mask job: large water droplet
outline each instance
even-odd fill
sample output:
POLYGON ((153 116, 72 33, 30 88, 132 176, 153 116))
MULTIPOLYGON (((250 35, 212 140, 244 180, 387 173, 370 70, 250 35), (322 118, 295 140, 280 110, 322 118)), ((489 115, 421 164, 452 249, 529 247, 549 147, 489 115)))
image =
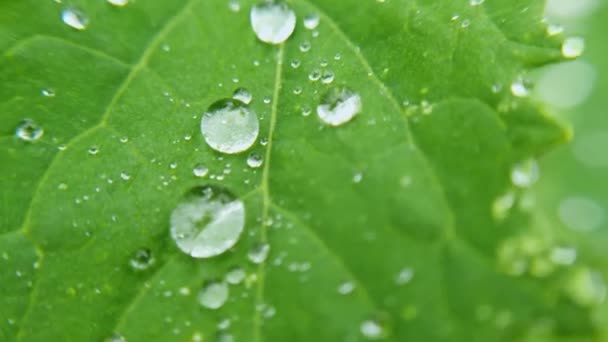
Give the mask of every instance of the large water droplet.
POLYGON ((266 243, 258 243, 252 247, 248 253, 248 258, 252 263, 256 264, 260 264, 265 261, 269 253, 270 249, 270 245, 266 243))
POLYGON ((24 119, 19 125, 16 129, 15 134, 18 138, 24 141, 29 141, 27 142, 35 141, 41 138, 44 133, 43 128, 31 119, 24 119))
POLYGON ((264 42, 272 44, 279 44, 287 40, 294 31, 296 23, 296 15, 287 4, 283 2, 266 1, 252 7, 250 14, 251 26, 258 39, 264 42))
POLYGON ((359 95, 346 87, 334 87, 324 97, 321 103, 317 108, 317 113, 320 119, 325 123, 332 126, 339 126, 349 121, 361 111, 362 103, 359 95))
POLYGON ((261 167, 263 163, 263 159, 262 156, 257 153, 254 152, 249 155, 247 159, 247 165, 252 168, 257 168, 261 167))
POLYGON ((254 111, 249 108, 242 101, 231 99, 223 99, 212 104, 202 118, 201 123, 201 130, 207 144, 213 149, 220 152, 231 154, 242 152, 251 147, 257 138, 259 131, 259 124, 257 116, 254 111))
POLYGON ((198 296, 198 300, 201 305, 206 308, 216 310, 223 306, 227 300, 229 295, 229 290, 228 285, 222 282, 210 282, 203 287, 198 296))
POLYGON ((87 16, 81 11, 77 9, 73 8, 67 8, 62 11, 61 16, 62 21, 67 25, 77 30, 83 30, 87 27, 89 20, 87 16))
POLYGON ((236 244, 243 230, 245 222, 245 208, 243 202, 237 199, 225 189, 214 186, 196 187, 189 192, 173 211, 171 215, 171 236, 182 251, 196 258, 206 258, 218 255, 223 253, 236 244))
POLYGON ((145 270, 149 268, 155 261, 152 254, 150 250, 146 248, 141 248, 135 252, 132 258, 130 259, 129 263, 133 269, 138 270, 145 270))

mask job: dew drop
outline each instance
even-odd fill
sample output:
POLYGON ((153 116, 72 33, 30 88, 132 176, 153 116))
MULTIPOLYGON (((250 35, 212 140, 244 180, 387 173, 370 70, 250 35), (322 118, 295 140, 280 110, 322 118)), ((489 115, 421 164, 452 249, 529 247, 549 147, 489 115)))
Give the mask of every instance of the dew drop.
POLYGON ((246 275, 245 271, 241 268, 240 267, 237 267, 230 269, 226 275, 225 276, 225 281, 230 284, 234 285, 238 285, 239 284, 244 280, 246 275))
POLYGON ((243 88, 237 88, 233 94, 233 99, 240 101, 245 104, 247 105, 251 103, 252 99, 252 95, 247 89, 243 88))
POLYGON ((360 326, 360 330, 364 337, 368 339, 373 340, 381 339, 384 335, 384 329, 382 325, 377 321, 372 319, 369 319, 362 322, 360 326))
POLYGON ((473 6, 477 6, 482 4, 486 1, 484 0, 470 0, 470 5, 473 6))
POLYGON ((585 46, 585 40, 580 37, 572 37, 565 39, 563 43, 561 48, 562 54, 565 58, 575 58, 580 56, 584 52, 585 46))
POLYGON ((554 36, 562 33, 564 30, 563 26, 555 24, 549 24, 546 29, 547 35, 552 36, 554 36))
POLYGON ((302 87, 298 86, 297 86, 292 90, 294 91, 292 91, 294 95, 299 95, 301 94, 303 90, 302 87))
POLYGON ((235 0, 230 0, 228 3, 228 5, 229 9, 233 12, 239 12, 241 8, 239 1, 235 0))
POLYGON ((46 88, 41 90, 41 94, 46 97, 53 97, 55 96, 55 92, 54 89, 48 88, 46 88))
POLYGON ((125 137, 122 137, 118 140, 122 143, 124 143, 128 142, 129 138, 128 140, 128 137, 124 136, 125 137))
POLYGON ((321 82, 325 84, 329 84, 333 82, 335 77, 333 71, 329 70, 326 70, 322 73, 321 78, 321 82))
POLYGON ((273 44, 280 44, 287 40, 293 33, 296 25, 296 15, 287 4, 283 2, 266 1, 252 7, 250 14, 250 19, 252 28, 258 39, 266 43, 273 44))
POLYGON ((25 119, 18 125, 16 129, 15 134, 18 138, 24 141, 30 142, 39 140, 43 136, 44 132, 43 128, 31 119, 25 119))
POLYGON ((528 96, 530 92, 529 85, 526 81, 522 79, 518 79, 512 83, 510 88, 513 95, 517 97, 524 97, 528 96))
POLYGON ((198 298, 199 304, 208 309, 216 310, 220 308, 224 305, 227 300, 229 296, 229 290, 228 285, 222 282, 211 282, 206 284, 203 288, 199 293, 198 298))
POLYGON ((311 71, 308 76, 309 80, 314 82, 319 80, 321 77, 321 71, 317 69, 315 69, 311 71))
POLYGON ((312 110, 310 107, 306 106, 302 108, 302 115, 305 116, 309 116, 311 114, 312 110))
POLYGON ((248 258, 251 262, 255 264, 259 264, 263 263, 266 259, 270 251, 270 245, 266 243, 258 243, 252 247, 248 253, 248 258))
POLYGON ((508 215, 515 202, 515 194, 513 191, 509 191, 504 194, 500 196, 495 199, 492 205, 492 213, 493 217, 497 220, 501 220, 505 219, 508 215))
POLYGON ((236 244, 243 230, 245 222, 245 207, 243 202, 235 197, 225 189, 217 186, 205 186, 195 188, 188 192, 173 211, 170 220, 170 232, 179 249, 195 258, 207 258, 222 254, 236 244))
POLYGON ((146 248, 141 248, 135 252, 131 259, 130 259, 129 263, 132 268, 136 270, 147 270, 150 266, 154 264, 154 259, 152 254, 150 250, 146 248))
POLYGON ((397 275, 395 277, 395 283, 398 285, 404 285, 408 283, 413 279, 414 275, 414 271, 413 269, 409 267, 404 267, 406 268, 401 269, 397 275))
POLYGON ((340 284, 338 288, 338 293, 342 295, 347 295, 352 293, 355 289, 355 285, 351 282, 345 282, 341 284, 340 284))
POLYGON ((120 334, 115 332, 109 337, 104 340, 104 342, 126 342, 126 339, 120 334))
POLYGON ((121 7, 122 7, 128 4, 128 0, 107 0, 108 3, 114 6, 121 7))
POLYGON ((292 60, 291 63, 292 68, 296 69, 300 67, 301 63, 300 60, 294 59, 296 60, 292 60))
POLYGON ((321 102, 317 107, 317 113, 320 119, 325 123, 332 126, 339 126, 353 119, 361 110, 362 105, 360 95, 345 87, 334 87, 326 94, 321 102))
POLYGON ((254 152, 249 155, 247 159, 247 165, 252 168, 257 168, 261 167, 263 163, 263 159, 262 156, 257 153, 254 152))
POLYGON ((311 46, 310 42, 306 41, 300 44, 299 48, 301 52, 306 52, 310 51, 311 47, 311 46))
POLYGON ((62 11, 61 16, 62 21, 67 25, 77 30, 83 30, 87 27, 89 20, 87 16, 81 11, 77 9, 73 8, 67 8, 62 11))
POLYGON ((320 22, 320 18, 318 14, 310 14, 305 17, 303 22, 306 29, 311 30, 313 30, 317 28, 320 22))
POLYGON ((120 177, 122 180, 126 181, 130 180, 131 176, 127 173, 125 172, 121 172, 120 177))
POLYGON ((97 145, 92 145, 94 146, 89 147, 88 152, 89 155, 94 155, 98 154, 100 149, 99 148, 97 145))
POLYGON ((511 171, 511 180, 514 185, 521 188, 528 188, 535 184, 538 180, 540 176, 540 171, 537 161, 530 159, 525 161, 518 163, 514 165, 511 171))
POLYGON ((219 322, 218 323, 217 328, 220 330, 225 330, 229 328, 231 324, 231 323, 230 319, 224 318, 226 319, 223 319, 219 322))
POLYGON ((259 125, 257 115, 241 101, 232 99, 223 99, 212 104, 203 116, 201 120, 201 130, 207 144, 214 150, 224 153, 232 154, 242 152, 246 150, 254 144, 259 132, 259 125))
POLYGON ((193 169, 193 176, 201 178, 207 176, 208 172, 209 174, 209 169, 203 164, 197 164, 193 169))

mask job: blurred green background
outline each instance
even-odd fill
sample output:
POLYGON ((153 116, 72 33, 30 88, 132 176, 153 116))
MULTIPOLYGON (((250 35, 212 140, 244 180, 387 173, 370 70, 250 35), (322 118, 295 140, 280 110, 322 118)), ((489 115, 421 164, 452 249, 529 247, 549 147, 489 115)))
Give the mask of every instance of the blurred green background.
POLYGON ((583 254, 597 270, 608 274, 608 118, 606 111, 608 104, 608 0, 547 0, 546 15, 548 22, 563 25, 563 36, 580 36, 585 38, 586 46, 584 55, 576 61, 551 66, 543 69, 535 77, 535 97, 549 106, 551 111, 573 127, 574 137, 570 144, 559 147, 541 159, 542 177, 536 189, 543 214, 542 220, 556 228, 561 233, 572 237, 577 241, 579 254, 583 254))

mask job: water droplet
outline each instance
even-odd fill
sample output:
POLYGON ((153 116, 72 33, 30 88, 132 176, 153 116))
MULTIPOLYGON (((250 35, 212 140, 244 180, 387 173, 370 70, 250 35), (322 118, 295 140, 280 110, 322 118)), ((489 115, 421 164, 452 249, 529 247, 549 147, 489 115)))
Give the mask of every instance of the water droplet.
POLYGON ((223 319, 219 322, 218 323, 217 328, 220 330, 225 330, 229 328, 231 324, 231 323, 230 319, 224 318, 226 319, 223 319))
POLYGON ((209 169, 203 164, 197 164, 193 169, 193 176, 201 178, 207 176, 208 172, 209 174, 209 169))
POLYGON ((104 342, 126 342, 126 339, 120 334, 115 332, 109 337, 104 340, 104 342))
POLYGON ((224 305, 227 300, 229 296, 229 290, 228 285, 222 282, 210 282, 203 287, 203 289, 199 292, 198 299, 199 302, 203 307, 214 310, 218 309, 224 305))
POLYGON ((530 91, 528 82, 523 79, 518 79, 512 83, 510 88, 513 95, 517 97, 525 97, 529 95, 530 91))
POLYGON ((239 12, 241 8, 240 3, 236 0, 231 0, 228 2, 228 6, 231 11, 235 12, 239 12))
POLYGON ((296 86, 293 90, 293 94, 295 95, 299 95, 301 94, 303 90, 302 87, 298 86, 296 86))
POLYGON ((311 47, 311 46, 310 42, 306 41, 300 44, 299 48, 301 52, 306 52, 310 51, 311 47))
POLYGON ((41 94, 46 97, 53 97, 55 96, 55 92, 54 89, 48 88, 46 88, 41 90, 41 94))
POLYGON ((306 106, 305 105, 302 109, 302 115, 305 116, 309 116, 311 114, 312 110, 310 107, 306 106))
POLYGON ((483 4, 485 0, 470 0, 470 5, 473 6, 477 6, 483 4))
POLYGON ((571 37, 565 39, 563 43, 561 48, 562 54, 565 58, 575 58, 580 56, 584 52, 585 46, 585 40, 580 37, 571 37))
POLYGON ((251 262, 255 264, 259 264, 263 263, 266 259, 270 251, 270 245, 266 243, 258 243, 252 247, 248 253, 248 258, 251 262))
POLYGON ((497 220, 501 220, 505 219, 513 206, 515 202, 515 194, 513 191, 509 191, 504 194, 500 196, 495 199, 492 205, 492 213, 493 217, 497 220))
POLYGON ((404 267, 406 268, 401 269, 397 275, 395 277, 395 283, 398 285, 404 285, 408 283, 413 279, 414 275, 414 271, 413 269, 409 267, 404 267))
POLYGON ((271 103, 271 99, 270 97, 266 97, 263 99, 263 103, 265 104, 269 104, 271 103))
POLYGON ((361 182, 363 178, 363 174, 360 172, 358 172, 353 175, 353 182, 355 183, 359 183, 361 182))
POLYGON ((128 137, 124 136, 126 137, 121 137, 120 140, 121 143, 125 143, 128 142, 129 138, 128 140, 128 137))
POLYGON ((268 143, 268 139, 265 137, 264 137, 260 139, 260 143, 262 146, 266 146, 268 143))
POLYGON ((369 319, 362 322, 360 326, 360 330, 363 336, 371 340, 375 340, 380 339, 384 337, 384 329, 382 325, 377 321, 372 319, 369 319))
POLYGON ((549 24, 546 29, 547 35, 552 36, 554 36, 562 33, 564 30, 563 26, 556 24, 549 24))
POLYGON ((353 119, 361 110, 362 105, 360 95, 345 87, 334 87, 326 94, 317 108, 317 113, 320 119, 325 123, 332 126, 339 126, 353 119))
POLYGON ((335 77, 333 71, 329 70, 324 70, 326 71, 323 71, 321 78, 322 83, 327 84, 329 84, 333 82, 335 77))
POLYGON ((131 176, 127 173, 125 172, 121 172, 120 176, 122 180, 126 181, 129 180, 130 180, 131 176))
POLYGON ((73 8, 67 8, 62 11, 61 16, 62 21, 67 25, 77 30, 83 30, 87 27, 89 20, 87 16, 81 11, 77 9, 73 8))
POLYGON ((317 69, 315 69, 311 71, 308 76, 309 80, 314 82, 319 80, 321 77, 321 71, 317 69))
POLYGON ((292 68, 297 69, 301 64, 300 60, 294 59, 296 60, 292 60, 291 63, 292 68))
POLYGON ((537 161, 530 159, 525 161, 518 163, 514 165, 511 171, 511 180, 514 185, 521 188, 528 188, 535 184, 538 180, 540 176, 540 171, 537 161))
POLYGON ((43 128, 31 119, 25 119, 20 123, 16 129, 15 134, 18 138, 24 141, 30 142, 35 141, 39 139, 43 136, 44 132, 43 128))
POLYGON ((252 168, 257 168, 261 167, 263 163, 263 159, 262 156, 257 153, 254 152, 249 155, 247 159, 247 165, 252 168))
POLYGON ((259 125, 257 116, 254 111, 247 107, 243 102, 232 99, 223 99, 212 104, 202 118, 201 123, 201 130, 207 144, 213 149, 220 152, 232 154, 242 152, 246 150, 254 144, 259 132, 259 125))
POLYGON ((225 333, 220 333, 217 338, 217 342, 234 342, 234 338, 231 334, 225 333))
POLYGON ((228 272, 225 277, 226 282, 233 285, 237 285, 241 283, 245 278, 246 274, 244 270, 243 269, 239 267, 235 267, 228 271, 228 272))
POLYGON ((133 256, 130 260, 129 263, 132 268, 136 270, 145 270, 149 268, 155 261, 152 254, 150 250, 146 248, 141 248, 135 252, 133 256))
POLYGON ((92 145, 94 146, 89 147, 88 152, 89 155, 94 155, 98 154, 100 150, 98 146, 96 145, 92 145))
POLYGON ((320 18, 318 14, 310 14, 305 17, 303 22, 306 29, 313 30, 317 28, 320 22, 320 18))
POLYGON ((247 105, 251 103, 252 99, 252 95, 247 89, 243 88, 237 88, 233 94, 233 99, 238 100, 242 102, 247 105))
POLYGON ((207 186, 203 187, 196 187, 186 194, 182 200, 172 212, 170 221, 171 225, 171 236, 182 251, 196 258, 206 258, 218 255, 225 252, 236 244, 243 230, 245 222, 245 207, 243 202, 224 189, 216 186, 207 186))
POLYGON ((108 3, 115 6, 120 7, 124 6, 128 4, 128 0, 107 0, 108 3))
POLYGON ((279 44, 284 42, 291 36, 294 31, 296 23, 296 15, 287 4, 283 2, 266 1, 252 7, 250 14, 250 19, 252 28, 258 39, 266 43, 275 44, 279 44))
POLYGON ((352 293, 355 289, 355 285, 351 282, 345 282, 341 284, 340 284, 338 288, 338 293, 342 295, 347 295, 352 293))

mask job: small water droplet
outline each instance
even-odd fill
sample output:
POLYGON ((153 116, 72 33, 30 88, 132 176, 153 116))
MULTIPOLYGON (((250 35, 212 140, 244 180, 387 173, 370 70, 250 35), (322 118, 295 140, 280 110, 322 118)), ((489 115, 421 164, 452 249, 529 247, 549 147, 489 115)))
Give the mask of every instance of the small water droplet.
POLYGON ((46 88, 41 90, 41 94, 46 97, 53 97, 55 96, 55 92, 54 89, 48 88, 46 88))
POLYGON ((172 162, 172 164, 171 162, 169 166, 170 168, 171 169, 176 169, 178 165, 176 162, 172 162))
POLYGON ((308 76, 309 80, 314 82, 319 80, 321 77, 321 71, 317 69, 315 69, 311 71, 308 76))
POLYGON ((564 30, 563 26, 556 24, 549 24, 546 29, 547 35, 552 36, 554 36, 562 33, 564 30))
POLYGON ((120 140, 121 143, 125 143, 128 142, 129 138, 128 140, 128 137, 124 136, 125 137, 121 137, 120 140))
POLYGON ((334 60, 339 61, 337 60, 341 60, 342 56, 340 53, 336 53, 334 57, 334 60))
POLYGON ((232 99, 223 99, 212 104, 202 118, 201 123, 201 130, 207 144, 214 150, 224 153, 232 154, 242 152, 251 147, 257 138, 259 131, 259 124, 257 116, 254 111, 249 108, 241 101, 232 99))
POLYGON ((135 252, 133 256, 130 260, 129 263, 132 268, 136 270, 147 270, 150 266, 154 264, 154 259, 152 254, 150 250, 146 248, 141 248, 135 252))
POLYGON ((292 68, 296 69, 300 67, 301 63, 300 60, 296 59, 295 59, 291 61, 291 64, 292 68))
POLYGON ((509 191, 504 194, 500 196, 495 199, 492 205, 492 213, 493 217, 497 220, 501 220, 505 219, 513 206, 515 202, 515 194, 513 191, 509 191))
POLYGON ((88 152, 89 155, 94 155, 98 154, 100 150, 98 146, 96 145, 92 145, 94 146, 89 147, 88 152))
POLYGON ((68 189, 68 185, 64 183, 60 183, 58 186, 59 191, 60 190, 64 190, 68 189))
POLYGON ((293 90, 293 94, 295 95, 299 95, 301 94, 303 90, 302 87, 298 86, 296 86, 293 90))
POLYGON ((120 7, 127 5, 129 0, 107 0, 108 3, 115 6, 120 7))
POLYGON ((229 328, 231 324, 231 323, 230 319, 224 318, 226 319, 223 319, 219 322, 218 323, 217 328, 220 330, 225 330, 229 328))
POLYGON ((252 168, 257 168, 261 167, 263 163, 263 159, 261 155, 257 153, 254 152, 249 155, 247 159, 247 165, 252 168))
POLYGON ((260 145, 265 146, 268 144, 268 139, 265 137, 264 137, 260 139, 260 145))
POLYGON ((303 22, 306 29, 311 30, 313 30, 317 28, 320 22, 320 18, 318 14, 314 13, 315 14, 310 14, 305 17, 303 22))
POLYGON ((104 342, 126 342, 126 339, 120 334, 116 332, 109 337, 104 340, 104 342))
POLYGON ((301 52, 306 52, 310 51, 311 47, 311 46, 310 42, 306 41, 305 41, 300 44, 299 48, 301 52))
POLYGON ((530 91, 528 82, 522 78, 518 79, 512 83, 510 88, 513 95, 517 97, 525 97, 529 95, 530 91))
POLYGON ((356 183, 360 183, 362 181, 363 177, 363 173, 359 172, 358 172, 353 175, 353 182, 356 183))
POLYGON ((16 129, 15 134, 18 138, 24 141, 30 142, 39 140, 44 134, 44 129, 34 121, 30 119, 25 119, 18 125, 16 129))
POLYGON ((195 258, 206 258, 215 256, 225 252, 236 244, 243 230, 245 222, 245 207, 243 202, 224 189, 216 186, 207 186, 203 187, 197 187, 188 192, 173 211, 170 220, 171 226, 170 230, 171 236, 181 250, 195 258))
POLYGON ((528 159, 528 160, 518 163, 514 165, 511 171, 511 180, 514 185, 521 188, 528 188, 535 184, 538 180, 540 176, 540 170, 537 162, 533 159, 528 159))
POLYGON ((208 282, 199 293, 198 298, 199 304, 208 309, 216 310, 220 308, 224 305, 227 300, 229 296, 229 290, 228 285, 222 282, 208 282))
POLYGON ((248 253, 248 258, 251 262, 255 264, 259 264, 263 263, 266 259, 270 251, 270 245, 267 243, 258 243, 252 247, 248 253))
POLYGON ((347 295, 352 293, 355 289, 355 285, 351 282, 345 282, 341 284, 340 284, 338 288, 338 293, 342 295, 347 295))
POLYGON ((273 1, 265 1, 252 7, 250 14, 250 19, 252 28, 258 39, 266 43, 275 44, 280 44, 287 40, 293 33, 296 25, 296 15, 286 3, 273 1))
POLYGON ((325 123, 332 126, 339 126, 348 122, 354 118, 361 110, 362 105, 360 95, 345 87, 334 87, 326 94, 317 108, 317 113, 320 119, 325 123))
POLYGON ((312 110, 310 107, 306 106, 305 105, 302 109, 302 115, 305 116, 309 116, 311 114, 312 110))
POLYGON ((322 83, 327 84, 329 84, 333 82, 335 77, 333 71, 329 70, 324 70, 326 71, 323 71, 321 78, 322 83))
POLYGON ((266 97, 263 99, 263 103, 265 104, 269 104, 271 103, 271 99, 270 97, 266 97))
POLYGON ((67 8, 62 11, 61 16, 62 21, 67 25, 77 30, 83 30, 87 27, 89 20, 87 16, 81 11, 77 9, 73 8, 67 8))
POLYGON ((408 283, 413 279, 414 275, 414 271, 413 269, 409 267, 405 267, 399 271, 395 278, 395 283, 398 285, 404 285, 408 283))
POLYGON ((121 172, 120 176, 122 180, 126 181, 130 180, 131 176, 127 173, 125 172, 121 172))
POLYGON ((208 172, 209 174, 209 169, 203 164, 197 164, 193 169, 193 176, 201 178, 207 176, 208 172))
POLYGON ((246 275, 245 271, 241 268, 240 267, 236 267, 229 270, 225 277, 226 282, 233 285, 237 285, 239 284, 245 279, 246 275))
POLYGON ((363 336, 371 340, 375 340, 383 338, 385 334, 383 327, 377 320, 369 319, 362 322, 360 326, 360 330, 363 336))
POLYGON ((241 8, 241 6, 238 0, 230 0, 228 3, 228 5, 229 9, 233 12, 239 12, 241 8))
POLYGON ((571 37, 565 39, 563 43, 561 48, 562 54, 565 58, 575 58, 580 56, 584 52, 585 46, 585 40, 580 37, 571 37))
POLYGON ((251 103, 252 99, 252 95, 247 89, 243 88, 237 88, 233 94, 233 99, 238 100, 247 105, 251 103))
POLYGON ((470 5, 473 6, 477 6, 482 4, 486 1, 484 0, 470 0, 470 5))

